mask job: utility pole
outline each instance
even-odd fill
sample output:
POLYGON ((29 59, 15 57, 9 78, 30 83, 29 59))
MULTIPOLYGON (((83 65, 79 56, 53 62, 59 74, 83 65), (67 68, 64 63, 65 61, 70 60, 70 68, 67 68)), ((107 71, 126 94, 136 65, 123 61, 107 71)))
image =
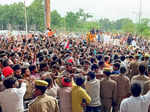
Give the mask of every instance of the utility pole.
POLYGON ((139 24, 141 24, 142 12, 142 0, 140 0, 140 4, 139 11, 139 24))
POLYGON ((27 18, 27 12, 26 7, 25 0, 24 1, 24 10, 25 22, 26 33, 26 37, 28 33, 28 29, 27 18))
MULTIPOLYGON (((141 22, 142 18, 142 0, 140 0, 139 13, 139 24, 141 28, 141 24, 142 20, 141 22)), ((142 31, 140 31, 141 37, 142 35, 142 31)))
POLYGON ((45 26, 46 28, 50 28, 51 27, 50 22, 51 24, 51 15, 50 4, 50 0, 45 0, 45 26))

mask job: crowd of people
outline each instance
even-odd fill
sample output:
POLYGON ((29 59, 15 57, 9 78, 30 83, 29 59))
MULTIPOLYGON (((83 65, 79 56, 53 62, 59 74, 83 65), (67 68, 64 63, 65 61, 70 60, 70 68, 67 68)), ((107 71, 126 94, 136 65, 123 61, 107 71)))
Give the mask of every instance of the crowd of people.
POLYGON ((93 33, 93 31, 86 35, 81 37, 64 37, 61 35, 54 36, 55 33, 49 32, 43 34, 26 36, 18 36, 16 40, 14 36, 8 35, 9 38, 1 38, 5 35, 0 36, 0 73, 0 105, 1 107, 0 112, 146 112, 150 111, 149 107, 150 103, 150 81, 150 52, 149 41, 137 37, 130 34, 124 35, 99 32, 93 33))

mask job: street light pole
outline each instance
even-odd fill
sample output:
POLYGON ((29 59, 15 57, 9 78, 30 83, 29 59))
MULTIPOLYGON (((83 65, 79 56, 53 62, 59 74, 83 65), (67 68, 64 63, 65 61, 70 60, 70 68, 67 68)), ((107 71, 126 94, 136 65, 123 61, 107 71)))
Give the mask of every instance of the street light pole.
POLYGON ((24 1, 24 11, 25 21, 26 33, 26 37, 28 33, 28 29, 27 18, 27 12, 26 7, 25 0, 24 1))

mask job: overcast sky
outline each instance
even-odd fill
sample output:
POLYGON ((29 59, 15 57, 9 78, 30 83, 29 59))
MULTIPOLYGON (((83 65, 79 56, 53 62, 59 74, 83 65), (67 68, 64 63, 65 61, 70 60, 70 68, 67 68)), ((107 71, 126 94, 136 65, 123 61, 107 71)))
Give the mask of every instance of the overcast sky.
MULTIPOLYGON (((112 20, 115 20, 120 18, 127 17, 134 19, 132 20, 136 20, 138 19, 138 15, 140 4, 140 0, 51 0, 51 9, 54 10, 56 9, 63 17, 65 15, 67 11, 78 11, 79 8, 81 8, 85 10, 85 12, 87 12, 93 15, 95 19, 102 18, 108 18, 112 20)), ((141 16, 145 17, 150 18, 150 9, 149 4, 150 6, 150 0, 142 0, 142 11, 143 15, 141 16)), ((18 1, 24 1, 22 0, 0 0, 0 3, 5 4, 12 3, 18 1)), ((28 5, 34 0, 26 0, 28 5)))

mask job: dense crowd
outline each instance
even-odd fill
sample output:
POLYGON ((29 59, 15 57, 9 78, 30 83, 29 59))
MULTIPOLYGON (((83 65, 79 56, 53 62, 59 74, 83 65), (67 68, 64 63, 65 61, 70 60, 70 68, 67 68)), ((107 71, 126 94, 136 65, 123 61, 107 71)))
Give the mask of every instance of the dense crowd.
POLYGON ((1 70, 0 79, 0 100, 1 112, 22 112, 26 111, 33 112, 148 112, 150 101, 150 93, 148 92, 150 89, 150 42, 143 39, 135 35, 129 34, 115 34, 100 32, 93 33, 93 31, 86 35, 82 35, 81 37, 71 37, 59 35, 55 36, 51 30, 47 30, 49 31, 43 34, 26 36, 22 35, 15 37, 11 35, 0 35, 0 72, 1 70))

